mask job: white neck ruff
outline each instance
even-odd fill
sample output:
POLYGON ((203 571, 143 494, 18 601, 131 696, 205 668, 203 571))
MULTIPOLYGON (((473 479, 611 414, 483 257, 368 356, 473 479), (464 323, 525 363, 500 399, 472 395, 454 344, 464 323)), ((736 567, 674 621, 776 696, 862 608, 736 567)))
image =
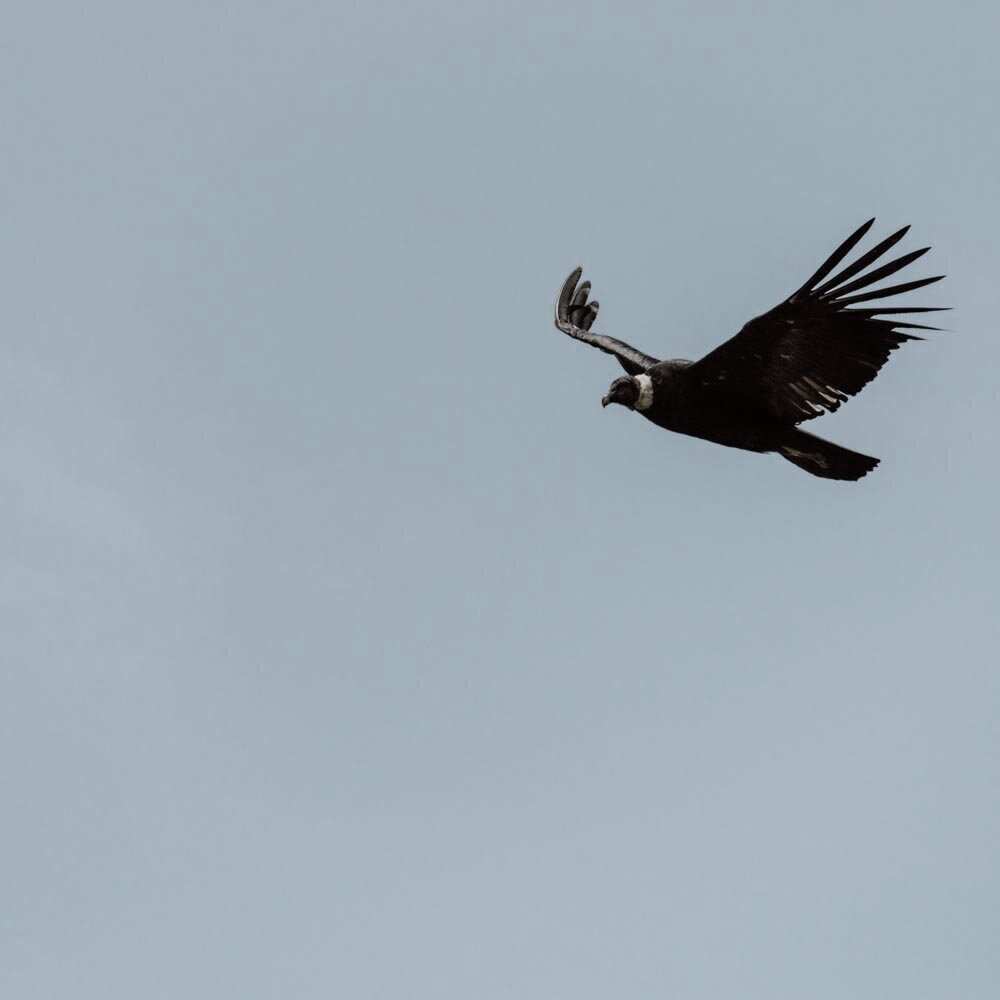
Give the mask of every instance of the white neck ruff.
POLYGON ((641 374, 633 377, 639 386, 640 392, 635 405, 636 410, 643 411, 649 408, 653 401, 653 387, 651 377, 646 374, 641 374))

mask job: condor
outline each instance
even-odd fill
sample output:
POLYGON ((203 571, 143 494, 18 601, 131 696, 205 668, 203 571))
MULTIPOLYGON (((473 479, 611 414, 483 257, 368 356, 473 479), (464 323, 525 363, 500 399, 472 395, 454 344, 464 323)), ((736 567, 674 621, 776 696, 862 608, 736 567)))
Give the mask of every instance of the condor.
POLYGON ((861 291, 906 267, 931 248, 918 249, 866 271, 908 233, 907 225, 829 277, 869 231, 873 218, 848 237, 804 284, 781 304, 747 323, 740 332, 698 361, 658 360, 621 341, 592 331, 600 303, 589 300, 590 281, 580 283, 581 269, 574 270, 565 281, 556 303, 555 322, 560 331, 615 356, 628 374, 613 381, 601 404, 615 403, 638 412, 662 428, 728 446, 761 453, 775 452, 810 474, 827 479, 857 481, 878 465, 879 460, 847 449, 798 429, 798 424, 836 409, 874 379, 892 352, 906 341, 923 339, 901 330, 938 328, 895 319, 898 315, 942 311, 931 307, 883 307, 873 303, 937 282, 943 274, 874 290, 861 291))

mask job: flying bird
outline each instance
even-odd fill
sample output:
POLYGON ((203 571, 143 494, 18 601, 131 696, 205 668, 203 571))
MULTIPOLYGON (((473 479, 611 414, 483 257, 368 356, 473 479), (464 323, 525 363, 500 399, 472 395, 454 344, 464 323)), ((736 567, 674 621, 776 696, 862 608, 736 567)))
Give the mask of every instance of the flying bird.
POLYGON ((748 451, 778 454, 810 474, 827 479, 857 481, 877 466, 879 459, 855 452, 799 429, 801 423, 836 409, 875 378, 892 351, 907 341, 924 339, 902 330, 935 330, 939 328, 897 320, 900 315, 941 311, 931 307, 884 307, 874 303, 940 281, 944 274, 873 290, 868 287, 898 272, 927 252, 927 246, 865 271, 905 236, 910 226, 900 229, 830 277, 870 229, 874 218, 852 233, 796 292, 769 311, 747 322, 738 333, 696 362, 678 359, 661 361, 617 339, 591 331, 600 306, 589 298, 591 286, 578 267, 566 278, 555 307, 555 324, 560 331, 616 357, 627 374, 613 381, 601 405, 619 404, 639 413, 662 428, 748 451))

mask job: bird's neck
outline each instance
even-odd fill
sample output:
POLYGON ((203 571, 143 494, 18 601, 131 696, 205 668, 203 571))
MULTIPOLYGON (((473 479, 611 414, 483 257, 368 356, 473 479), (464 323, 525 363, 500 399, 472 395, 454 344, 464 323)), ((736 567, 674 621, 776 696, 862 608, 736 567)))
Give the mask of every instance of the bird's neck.
POLYGON ((635 405, 635 409, 639 411, 643 411, 649 408, 653 401, 653 386, 651 377, 647 374, 641 374, 634 377, 640 389, 638 400, 635 405))

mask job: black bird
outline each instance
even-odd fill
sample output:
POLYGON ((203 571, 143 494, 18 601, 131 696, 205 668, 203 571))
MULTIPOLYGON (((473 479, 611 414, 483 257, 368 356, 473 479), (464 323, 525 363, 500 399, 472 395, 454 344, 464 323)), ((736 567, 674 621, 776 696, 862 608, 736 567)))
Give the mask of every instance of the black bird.
POLYGON ((563 332, 615 356, 628 374, 613 381, 601 404, 617 403, 637 411, 660 427, 724 445, 762 453, 776 452, 800 468, 821 478, 856 481, 878 465, 879 460, 847 449, 801 430, 796 425, 834 410, 874 379, 892 351, 906 341, 924 339, 900 330, 939 328, 896 320, 898 315, 942 310, 928 307, 849 307, 901 294, 940 280, 943 274, 853 295, 909 265, 931 248, 915 250, 861 275, 908 232, 908 226, 891 235, 832 277, 828 277, 872 227, 872 218, 846 239, 800 289, 776 307, 745 324, 740 332, 695 363, 687 360, 658 360, 621 341, 590 331, 599 311, 598 301, 588 301, 590 281, 579 283, 583 270, 576 268, 563 285, 555 309, 555 324, 563 332))

